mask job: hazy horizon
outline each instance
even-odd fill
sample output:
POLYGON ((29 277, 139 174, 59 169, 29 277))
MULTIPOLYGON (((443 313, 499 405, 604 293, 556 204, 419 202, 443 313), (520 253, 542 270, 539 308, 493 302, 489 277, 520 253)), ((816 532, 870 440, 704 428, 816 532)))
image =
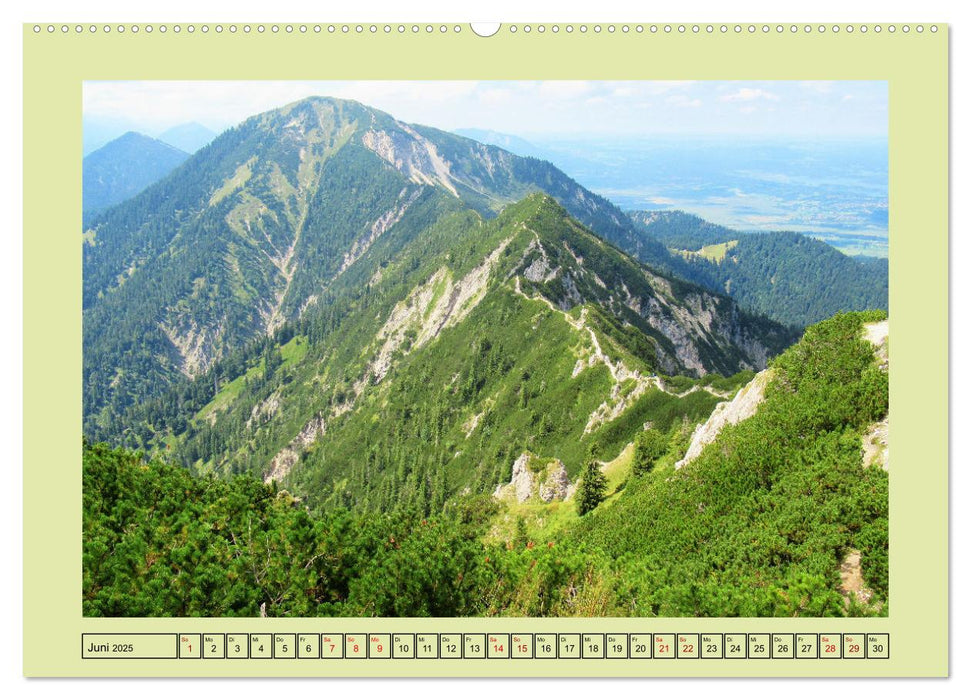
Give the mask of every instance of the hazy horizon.
POLYGON ((155 137, 170 128, 195 121, 218 134, 251 116, 314 95, 353 99, 405 121, 457 132, 477 132, 477 138, 517 153, 547 159, 580 183, 626 209, 682 209, 721 225, 743 230, 792 230, 813 234, 850 253, 888 254, 887 83, 882 81, 340 81, 332 82, 218 81, 116 81, 83 84, 83 127, 86 153, 129 130, 155 137))
POLYGON ((451 131, 464 128, 487 129, 527 137, 547 134, 604 136, 613 134, 636 135, 687 133, 811 136, 885 136, 887 132, 887 83, 883 81, 550 81, 86 81, 83 92, 83 113, 86 120, 95 118, 136 125, 149 132, 159 132, 176 125, 195 121, 219 133, 251 116, 313 95, 352 99, 389 113, 400 120, 433 126, 451 131))

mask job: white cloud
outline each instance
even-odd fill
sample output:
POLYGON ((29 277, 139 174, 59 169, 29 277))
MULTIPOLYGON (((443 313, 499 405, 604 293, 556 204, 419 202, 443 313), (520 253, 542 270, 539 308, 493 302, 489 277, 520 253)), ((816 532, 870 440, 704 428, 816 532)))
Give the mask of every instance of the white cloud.
POLYGON ((723 102, 748 102, 758 100, 765 100, 776 101, 780 98, 774 93, 758 88, 743 87, 730 94, 724 95, 719 98, 723 102))
POLYGON ((460 103, 479 91, 477 81, 349 81, 327 82, 301 81, 119 81, 115 82, 86 82, 83 89, 84 116, 109 118, 123 115, 147 129, 159 130, 188 121, 198 121, 213 128, 223 128, 236 124, 253 115, 314 95, 323 95, 356 100, 406 119, 413 113, 425 114, 436 106, 460 103))
POLYGON ((577 81, 556 80, 552 81, 544 81, 541 85, 539 91, 540 96, 547 99, 573 99, 587 95, 594 90, 594 85, 589 81, 577 81))
POLYGON ((698 98, 689 98, 688 96, 681 94, 669 96, 665 101, 667 103, 675 106, 686 107, 698 107, 703 106, 703 101, 698 98))
POLYGON ((492 106, 511 103, 515 98, 513 91, 509 89, 499 88, 494 89, 487 89, 482 92, 479 97, 479 101, 484 105, 492 106))
POLYGON ((326 83, 307 83, 306 87, 314 93, 342 97, 352 97, 362 102, 373 101, 444 102, 467 97, 476 93, 479 86, 478 81, 357 81, 326 83))
POLYGON ((800 86, 807 90, 819 93, 826 94, 831 92, 836 84, 836 81, 818 80, 816 81, 801 81, 800 86))
POLYGON ((647 95, 662 95, 677 90, 689 90, 696 85, 703 84, 699 81, 689 80, 668 80, 666 81, 648 81, 640 84, 647 95))
POLYGON ((451 130, 466 127, 482 128, 523 136, 561 134, 744 133, 814 133, 825 123, 827 132, 886 133, 887 83, 872 81, 758 81, 381 81, 153 81, 86 82, 83 93, 85 122, 117 122, 153 136, 174 125, 195 120, 215 130, 235 125, 248 117, 312 95, 324 95, 357 100, 406 121, 451 130))

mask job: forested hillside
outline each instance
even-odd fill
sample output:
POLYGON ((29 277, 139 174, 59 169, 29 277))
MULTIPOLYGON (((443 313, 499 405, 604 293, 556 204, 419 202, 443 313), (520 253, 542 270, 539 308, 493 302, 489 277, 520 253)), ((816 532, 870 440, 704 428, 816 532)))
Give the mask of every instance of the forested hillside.
POLYGON ((700 217, 678 210, 640 211, 628 211, 628 216, 640 231, 646 233, 671 249, 696 251, 706 246, 722 243, 726 241, 740 238, 744 233, 706 221, 700 217))
POLYGON ((314 504, 341 504, 382 510, 399 501, 432 498, 431 483, 438 501, 465 487, 481 492, 508 478, 512 462, 525 450, 562 461, 569 475, 576 475, 589 452, 604 457, 620 449, 647 419, 666 427, 676 420, 704 418, 725 394, 691 377, 759 368, 792 339, 781 327, 740 312, 729 299, 656 275, 584 229, 548 196, 534 195, 487 222, 473 212, 456 213, 408 240, 417 232, 398 228, 379 241, 333 290, 322 313, 309 313, 301 323, 283 328, 270 341, 215 367, 217 371, 138 406, 120 422, 138 428, 128 437, 147 448, 160 448, 196 472, 243 473, 284 481, 314 504))
POLYGON ((731 295, 745 308, 791 326, 803 327, 843 311, 888 308, 889 267, 886 258, 856 258, 845 255, 825 242, 794 232, 742 232, 715 225, 680 211, 630 212, 630 217, 641 231, 664 244, 674 254, 683 259, 686 267, 678 269, 684 278, 731 295))
POLYGON ((308 510, 299 498, 250 477, 193 477, 186 470, 101 445, 84 445, 84 611, 86 615, 259 615, 283 616, 310 615, 504 615, 823 616, 887 614, 887 472, 878 465, 864 466, 861 445, 869 425, 887 416, 887 364, 863 336, 863 324, 880 320, 880 314, 846 314, 810 328, 803 339, 773 362, 771 380, 755 416, 724 429, 694 462, 675 470, 690 435, 679 425, 643 432, 622 459, 601 466, 608 478, 589 512, 581 516, 573 500, 544 502, 535 497, 519 502, 460 492, 437 504, 404 500, 380 514, 336 506, 308 510), (859 551, 865 588, 847 591, 839 571, 850 553, 859 551))
POLYGON ((551 165, 431 128, 405 124, 386 114, 352 101, 312 98, 253 117, 216 138, 163 181, 91 220, 84 234, 84 426, 89 435, 103 435, 107 424, 129 407, 159 395, 174 383, 203 374, 216 362, 298 319, 319 303, 375 242, 394 229, 424 230, 450 211, 469 208, 488 218, 530 193, 544 191, 558 200, 574 217, 607 239, 661 265, 671 257, 661 244, 636 235, 627 216, 606 200, 586 190, 551 165))

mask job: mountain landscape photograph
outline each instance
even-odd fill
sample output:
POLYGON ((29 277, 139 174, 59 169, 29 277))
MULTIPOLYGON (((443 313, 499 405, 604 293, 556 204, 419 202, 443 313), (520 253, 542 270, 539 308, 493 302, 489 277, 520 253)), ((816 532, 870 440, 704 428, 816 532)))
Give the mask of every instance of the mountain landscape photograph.
POLYGON ((110 617, 869 617, 889 614, 889 376, 887 92, 886 82, 590 81, 122 82, 84 83, 84 143, 103 143, 83 158, 82 264, 83 614, 110 617))

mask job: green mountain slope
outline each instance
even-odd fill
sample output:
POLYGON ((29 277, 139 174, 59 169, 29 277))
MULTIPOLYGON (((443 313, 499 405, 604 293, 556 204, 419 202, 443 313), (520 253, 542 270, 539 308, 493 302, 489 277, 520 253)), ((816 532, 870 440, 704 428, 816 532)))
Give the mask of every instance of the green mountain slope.
POLYGON ((632 557, 646 573, 639 581, 645 595, 637 604, 659 615, 839 615, 848 609, 840 585, 840 567, 851 550, 862 552, 862 576, 872 588, 871 612, 879 612, 887 598, 888 507, 887 472, 862 463, 863 437, 872 423, 886 418, 888 407, 888 373, 874 356, 874 347, 863 338, 862 323, 881 320, 881 313, 839 315, 809 329, 802 341, 777 358, 764 401, 753 417, 725 429, 697 460, 673 474, 663 471, 632 482, 616 502, 597 511, 571 534, 577 542, 601 548, 609 556, 632 557))
POLYGON ((86 414, 118 411, 140 398, 155 395, 180 377, 200 374, 215 360, 257 338, 270 334, 287 320, 293 318, 351 264, 370 243, 407 215, 424 222, 428 207, 435 208, 436 190, 408 180, 358 143, 350 143, 358 123, 370 117, 362 107, 352 104, 309 101, 249 120, 201 150, 171 177, 93 223, 93 239, 85 246, 84 269, 86 414))
POLYGON ((513 462, 525 451, 561 460, 572 476, 589 454, 610 458, 649 420, 664 426, 705 417, 724 393, 706 382, 665 376, 757 369, 792 340, 780 326, 742 313, 730 299, 652 273, 581 226, 549 197, 535 194, 488 221, 473 212, 454 212, 410 239, 401 228, 375 244, 305 319, 277 337, 277 345, 258 347, 247 357, 216 367, 225 377, 207 375, 146 405, 128 422, 151 426, 143 436, 149 445, 153 433, 165 432, 174 457, 200 471, 243 472, 284 481, 313 505, 356 505, 383 510, 397 502, 424 503, 429 498, 443 499, 466 487, 481 493, 508 479, 513 462))
POLYGON ((400 501, 387 512, 376 513, 330 505, 308 511, 290 494, 246 476, 228 480, 192 476, 185 470, 101 446, 84 446, 84 615, 257 615, 261 608, 270 616, 344 615, 351 616, 543 616, 854 616, 887 614, 887 471, 862 460, 870 425, 888 415, 886 345, 877 350, 863 336, 863 324, 879 321, 881 313, 839 315, 807 330, 804 338, 774 361, 763 399, 752 417, 724 428, 693 462, 675 471, 674 461, 684 454, 687 433, 675 424, 666 434, 654 427, 668 453, 645 462, 638 454, 642 439, 605 467, 610 494, 588 514, 579 517, 570 501, 510 503, 506 498, 456 494, 440 502, 400 501), (859 562, 856 586, 840 576, 859 562))
POLYGON ((94 215, 135 195, 165 176, 188 158, 189 154, 166 143, 135 132, 128 132, 86 156, 82 165, 82 202, 84 216, 86 220, 94 215))
POLYGON ((826 243, 795 232, 771 232, 745 233, 712 224, 692 215, 677 211, 631 212, 630 217, 641 231, 661 242, 684 260, 685 266, 677 269, 684 278, 731 295, 745 308, 791 326, 804 327, 840 312, 888 308, 889 267, 886 259, 860 259, 847 256, 826 243))

